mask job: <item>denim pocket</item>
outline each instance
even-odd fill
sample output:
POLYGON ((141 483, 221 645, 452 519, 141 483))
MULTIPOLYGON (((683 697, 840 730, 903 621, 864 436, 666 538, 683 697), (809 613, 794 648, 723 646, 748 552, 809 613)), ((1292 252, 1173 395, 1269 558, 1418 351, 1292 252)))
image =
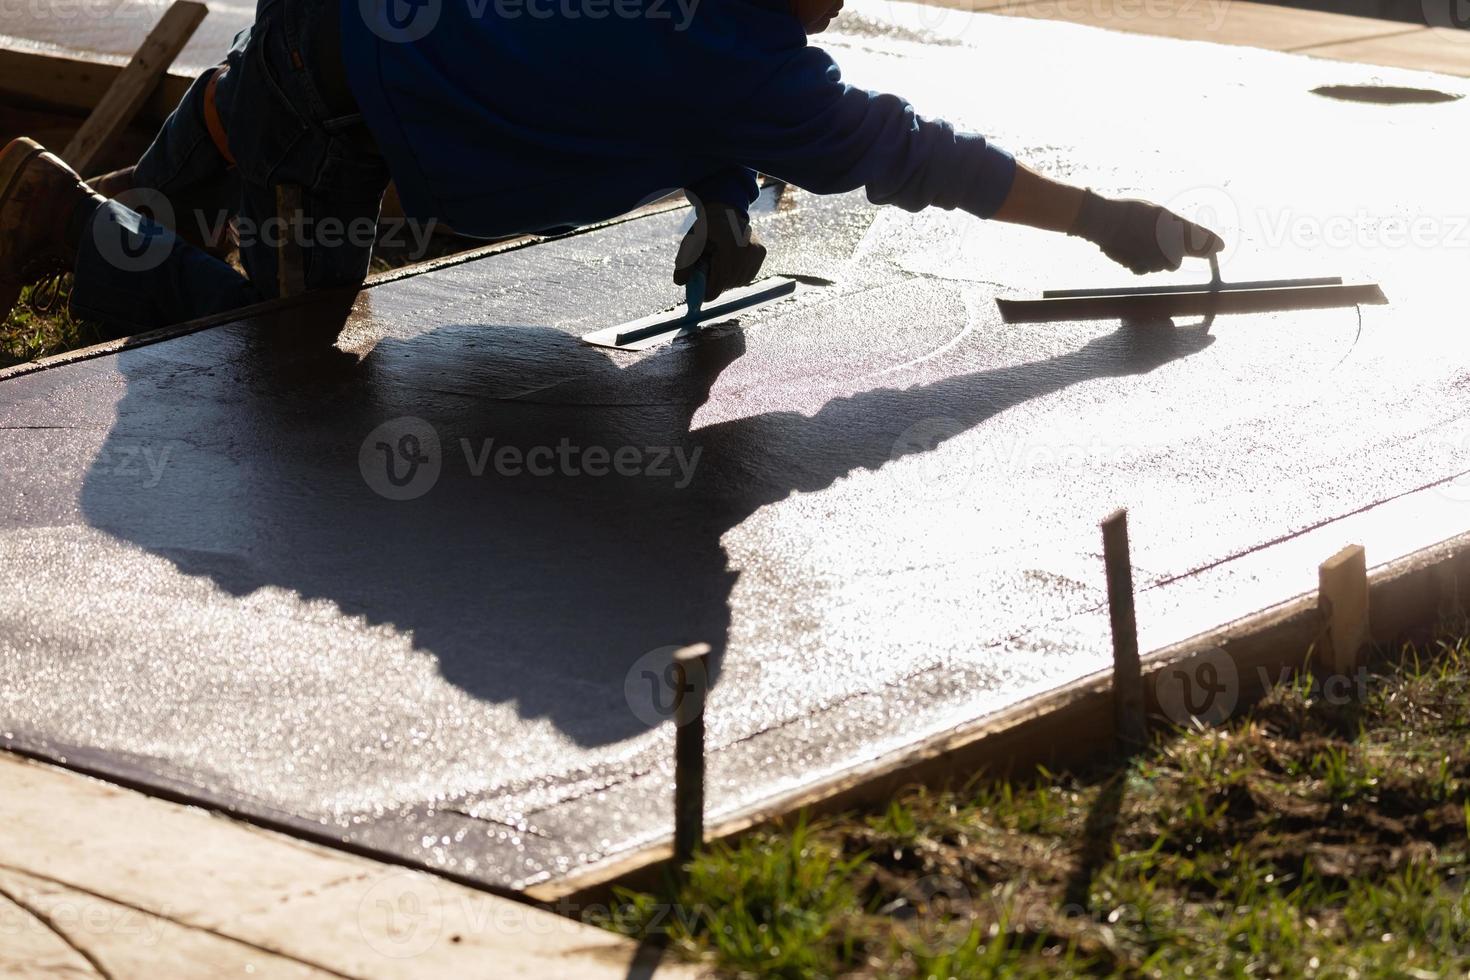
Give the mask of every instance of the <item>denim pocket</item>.
POLYGON ((330 199, 347 200, 380 197, 391 179, 386 164, 381 155, 356 148, 338 136, 329 139, 313 189, 317 194, 330 199))
POLYGON ((266 17, 257 22, 246 48, 219 87, 228 86, 228 102, 219 106, 232 153, 242 179, 261 186, 277 183, 311 184, 320 166, 326 142, 322 134, 314 132, 300 112, 280 71, 290 71, 290 61, 276 20, 266 17))

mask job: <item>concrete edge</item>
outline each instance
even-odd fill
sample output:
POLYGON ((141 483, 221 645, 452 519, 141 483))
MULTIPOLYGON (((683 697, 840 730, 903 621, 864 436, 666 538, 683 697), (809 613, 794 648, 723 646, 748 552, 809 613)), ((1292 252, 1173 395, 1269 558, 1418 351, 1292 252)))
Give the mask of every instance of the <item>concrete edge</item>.
POLYGON ((358 290, 326 290, 267 301, 141 333, 118 338, 0 369, 0 382, 14 378, 150 345, 220 326, 291 310, 303 306, 342 300, 373 288, 543 243, 579 236, 624 223, 687 207, 683 201, 646 206, 622 216, 555 236, 522 236, 492 243, 456 254, 405 266, 370 276, 358 290))
MULTIPOLYGON (((726 818, 708 830, 710 841, 730 841, 754 830, 778 826, 801 811, 820 816, 886 801, 907 787, 948 787, 980 773, 997 775, 1032 771, 1037 764, 1059 769, 1080 766, 1110 753, 1113 742, 1113 710, 1110 673, 1105 670, 853 768, 814 786, 808 786, 726 818)), ((1143 664, 1147 711, 1154 723, 1167 722, 1155 693, 1161 671, 1224 652, 1234 664, 1241 682, 1237 710, 1252 706, 1277 682, 1295 676, 1325 632, 1316 594, 1304 594, 1146 655, 1143 664)), ((1392 644, 1470 606, 1470 532, 1380 565, 1370 571, 1369 612, 1373 643, 1392 644)), ((549 905, 605 903, 615 886, 646 889, 657 884, 670 868, 671 845, 663 843, 592 866, 580 874, 529 887, 526 896, 549 905)))

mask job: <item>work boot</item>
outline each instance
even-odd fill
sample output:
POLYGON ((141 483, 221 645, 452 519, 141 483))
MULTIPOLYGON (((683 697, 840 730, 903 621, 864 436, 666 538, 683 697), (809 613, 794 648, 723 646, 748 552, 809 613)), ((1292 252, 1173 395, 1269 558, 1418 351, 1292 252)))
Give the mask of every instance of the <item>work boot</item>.
MULTIPOLYGON (((223 261, 227 261, 239 248, 238 233, 234 220, 215 222, 211 230, 203 218, 220 214, 222 205, 238 200, 239 192, 237 183, 223 176, 217 180, 195 185, 167 198, 173 216, 171 221, 165 215, 147 214, 150 218, 167 227, 186 242, 223 261), (188 215, 196 220, 183 220, 188 215)), ((86 183, 99 195, 136 209, 140 203, 147 203, 150 192, 146 190, 136 194, 135 167, 131 166, 88 179, 86 183)))
POLYGON ((68 232, 79 207, 104 201, 92 191, 70 167, 35 141, 18 137, 0 151, 0 322, 8 317, 23 287, 46 277, 72 270, 78 242, 68 240, 68 232))
POLYGON ((134 188, 134 167, 131 166, 117 170, 98 176, 89 178, 86 182, 96 193, 109 199, 115 199, 134 188))

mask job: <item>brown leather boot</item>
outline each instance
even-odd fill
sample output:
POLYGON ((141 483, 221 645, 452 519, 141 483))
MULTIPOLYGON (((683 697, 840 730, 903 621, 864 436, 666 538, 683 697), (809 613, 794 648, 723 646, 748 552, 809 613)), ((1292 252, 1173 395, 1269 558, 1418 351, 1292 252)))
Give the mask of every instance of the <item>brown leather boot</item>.
MULTIPOLYGON (((218 233, 212 235, 205 229, 203 220, 179 220, 187 215, 216 213, 209 203, 227 198, 238 198, 238 192, 232 185, 216 182, 186 191, 181 198, 169 200, 175 217, 171 230, 182 239, 216 258, 226 261, 239 246, 237 229, 232 221, 226 220, 218 224, 218 233)), ((128 206, 132 205, 129 195, 135 190, 135 168, 131 166, 87 179, 86 183, 98 194, 128 206)), ((149 215, 157 220, 163 220, 156 215, 149 215)))
POLYGON ((111 199, 115 199, 134 188, 134 172, 135 168, 131 166, 94 177, 88 178, 86 182, 95 192, 104 197, 111 199))
POLYGON ((75 243, 66 243, 67 228, 76 207, 91 199, 101 201, 70 167, 33 140, 19 137, 0 151, 0 321, 7 317, 23 287, 54 273, 69 271, 75 260, 75 243))

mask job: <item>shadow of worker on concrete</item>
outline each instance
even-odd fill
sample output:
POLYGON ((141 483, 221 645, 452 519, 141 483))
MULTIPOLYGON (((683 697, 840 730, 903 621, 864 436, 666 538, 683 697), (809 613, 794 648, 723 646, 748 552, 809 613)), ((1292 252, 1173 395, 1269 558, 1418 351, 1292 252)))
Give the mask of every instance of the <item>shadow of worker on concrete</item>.
MULTIPOLYGON (((170 559, 184 574, 207 577, 236 596, 270 585, 334 604, 347 616, 394 627, 435 658, 444 678, 480 700, 514 705, 522 719, 546 720, 581 746, 609 745, 654 727, 660 716, 630 708, 630 673, 679 643, 707 641, 716 675, 732 619, 730 599, 736 580, 721 537, 763 506, 930 448, 901 438, 917 421, 941 417, 954 423, 934 443, 982 423, 1011 406, 1089 379, 1148 371, 1209 344, 1205 331, 1126 327, 1059 356, 903 389, 880 387, 830 401, 814 415, 777 411, 699 426, 692 423, 722 371, 746 350, 743 333, 728 324, 628 364, 559 331, 520 325, 463 324, 404 338, 386 337, 351 355, 332 346, 323 329, 269 320, 196 335, 189 345, 144 347, 118 358, 129 383, 109 442, 133 439, 142 431, 181 447, 156 492, 138 493, 89 474, 82 502, 90 524, 170 559)), ((343 685, 393 683, 366 668, 343 685)))

